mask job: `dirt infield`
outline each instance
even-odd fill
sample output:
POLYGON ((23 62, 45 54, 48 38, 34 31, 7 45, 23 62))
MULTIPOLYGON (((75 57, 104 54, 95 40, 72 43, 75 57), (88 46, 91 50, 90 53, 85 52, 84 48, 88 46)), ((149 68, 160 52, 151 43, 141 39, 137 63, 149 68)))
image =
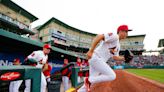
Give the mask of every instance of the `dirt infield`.
POLYGON ((147 79, 140 77, 134 75, 126 72, 126 71, 121 70, 117 70, 115 71, 117 76, 116 80, 115 80, 111 82, 105 82, 92 85, 91 90, 91 92, 164 92, 164 84, 157 83, 150 81, 147 79))

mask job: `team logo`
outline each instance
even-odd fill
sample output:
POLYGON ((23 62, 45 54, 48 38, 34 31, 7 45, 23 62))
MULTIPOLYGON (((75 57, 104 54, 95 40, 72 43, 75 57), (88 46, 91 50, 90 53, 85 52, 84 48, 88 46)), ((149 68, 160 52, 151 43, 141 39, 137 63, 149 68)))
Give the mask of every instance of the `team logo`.
POLYGON ((16 79, 20 77, 22 75, 18 72, 8 72, 0 76, 0 80, 7 81, 15 80, 16 79))

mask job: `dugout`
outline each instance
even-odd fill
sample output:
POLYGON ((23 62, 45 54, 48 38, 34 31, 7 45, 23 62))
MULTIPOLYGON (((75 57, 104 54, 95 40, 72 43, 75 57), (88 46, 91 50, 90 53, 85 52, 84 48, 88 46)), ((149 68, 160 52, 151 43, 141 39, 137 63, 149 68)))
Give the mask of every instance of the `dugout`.
MULTIPOLYGON (((34 51, 38 50, 42 50, 42 48, 44 44, 44 43, 37 41, 32 40, 29 38, 25 38, 20 35, 15 34, 2 29, 0 29, 0 40, 1 38, 0 43, 1 43, 0 46, 1 47, 0 52, 0 59, 2 60, 6 60, 6 58, 9 62, 11 61, 16 57, 20 58, 21 60, 22 61, 23 61, 25 57, 34 51)), ((72 62, 76 60, 77 55, 76 55, 72 53, 61 49, 56 47, 52 47, 52 50, 50 54, 49 55, 49 60, 53 62, 54 59, 59 59, 63 60, 63 58, 68 58, 71 62, 72 60, 72 62), (65 56, 61 58, 61 55, 65 56)), ((80 55, 79 57, 81 57, 80 55)))
MULTIPOLYGON (((14 58, 20 58, 22 62, 23 62, 27 55, 28 55, 33 52, 31 51, 41 50, 44 44, 44 43, 38 41, 32 40, 29 38, 20 37, 22 36, 5 30, 4 29, 0 29, 0 40, 1 38, 0 43, 1 43, 0 46, 1 47, 0 52, 0 66, 9 65, 9 63, 13 61, 14 58), (8 62, 8 64, 3 64, 2 62, 4 61, 5 63, 8 62)), ((50 54, 49 55, 49 61, 52 62, 56 60, 64 60, 62 59, 67 58, 72 62, 76 62, 77 56, 77 55, 74 54, 69 52, 56 47, 52 47, 52 50, 50 54), (65 57, 61 57, 62 54, 65 57)), ((78 57, 82 58, 84 57, 79 56, 78 57)))

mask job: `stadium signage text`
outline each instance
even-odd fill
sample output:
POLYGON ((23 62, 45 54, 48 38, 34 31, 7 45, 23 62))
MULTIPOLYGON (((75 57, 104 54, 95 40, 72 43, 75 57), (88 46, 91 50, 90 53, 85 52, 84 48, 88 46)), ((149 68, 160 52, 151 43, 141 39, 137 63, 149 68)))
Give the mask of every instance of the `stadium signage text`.
POLYGON ((0 80, 7 81, 15 80, 16 79, 20 77, 22 75, 18 72, 8 72, 0 76, 0 80))
MULTIPOLYGON (((0 66, 9 66, 13 65, 12 62, 11 62, 8 60, 0 60, 0 66)), ((1 57, 0 56, 0 58, 1 58, 1 57)))

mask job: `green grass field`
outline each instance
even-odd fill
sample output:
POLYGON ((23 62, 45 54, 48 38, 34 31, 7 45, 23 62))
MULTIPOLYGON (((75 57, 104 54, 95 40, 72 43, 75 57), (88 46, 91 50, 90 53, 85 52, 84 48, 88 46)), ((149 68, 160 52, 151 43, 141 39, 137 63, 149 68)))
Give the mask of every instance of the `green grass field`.
POLYGON ((164 69, 126 69, 126 71, 133 73, 137 75, 142 76, 146 78, 147 78, 157 81, 161 83, 164 83, 164 69))

